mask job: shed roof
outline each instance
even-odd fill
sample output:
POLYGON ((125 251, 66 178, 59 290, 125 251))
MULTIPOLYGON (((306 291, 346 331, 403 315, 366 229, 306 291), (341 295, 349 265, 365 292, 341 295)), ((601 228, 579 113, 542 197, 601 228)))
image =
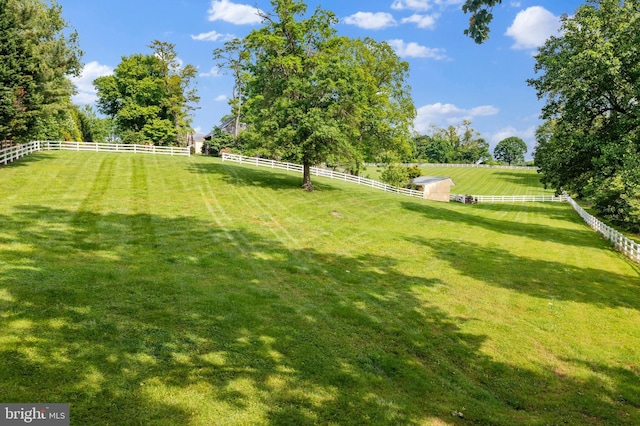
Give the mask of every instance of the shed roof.
POLYGON ((455 184, 452 179, 448 177, 434 176, 421 176, 413 179, 413 183, 416 185, 422 186, 426 186, 442 181, 448 180, 450 181, 450 185, 455 186, 455 184))

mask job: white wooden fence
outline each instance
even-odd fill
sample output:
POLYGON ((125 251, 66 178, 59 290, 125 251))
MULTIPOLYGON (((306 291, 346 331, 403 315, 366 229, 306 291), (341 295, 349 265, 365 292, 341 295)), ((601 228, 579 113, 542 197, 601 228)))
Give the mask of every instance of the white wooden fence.
POLYGON ((31 142, 31 143, 19 145, 7 148, 0 150, 0 163, 5 165, 29 154, 40 150, 40 142, 31 142))
MULTIPOLYGON (((500 203, 529 202, 563 202, 567 201, 565 195, 556 196, 542 195, 523 195, 505 196, 483 195, 473 195, 474 200, 479 203, 500 203)), ((463 197, 461 202, 465 202, 463 197)), ((459 201, 457 198, 455 201, 459 201)))
POLYGON ((441 167, 464 168, 483 168, 504 169, 527 170, 538 170, 538 167, 528 166, 520 166, 498 165, 476 164, 471 164, 441 163, 423 163, 415 165, 430 167, 441 167))
MULTIPOLYGON (((629 239, 619 232, 603 223, 585 211, 572 199, 565 193, 559 196, 537 196, 531 195, 509 196, 473 196, 476 201, 481 203, 510 202, 569 202, 587 224, 613 243, 615 247, 625 255, 635 261, 640 263, 640 245, 629 239)), ((422 198, 423 192, 396 187, 368 179, 337 172, 327 169, 311 167, 312 174, 369 186, 386 191, 422 198)), ((287 170, 302 173, 303 169, 301 165, 233 154, 223 153, 222 160, 278 169, 287 170)), ((451 194, 451 200, 465 203, 467 195, 451 194)))
MULTIPOLYGON (((329 169, 315 167, 311 167, 310 172, 312 175, 326 177, 367 186, 389 192, 401 194, 414 197, 422 198, 424 194, 420 191, 398 187, 370 179, 334 171, 329 169)), ((229 161, 246 164, 284 170, 293 171, 299 173, 303 173, 303 166, 298 164, 245 156, 227 153, 223 153, 222 157, 223 161, 229 161)))
POLYGON ((145 153, 171 155, 177 155, 190 156, 190 147, 159 146, 151 145, 129 144, 100 143, 88 142, 74 142, 52 141, 39 141, 43 150, 63 150, 80 151, 103 152, 116 152, 139 153, 145 153))
MULTIPOLYGON (((432 167, 441 167, 464 168, 481 168, 504 169, 529 170, 538 170, 538 167, 532 166, 520 166, 498 165, 477 164, 461 163, 402 163, 402 165, 407 166, 432 167)), ((366 166, 378 166, 378 164, 374 163, 365 163, 366 166)))
POLYGON ((568 195, 564 194, 568 202, 574 209, 591 228, 601 234, 608 240, 612 242, 617 249, 628 257, 637 262, 640 262, 640 245, 626 237, 621 233, 605 224, 587 212, 572 199, 568 195))
MULTIPOLYGON (((178 155, 190 155, 190 147, 157 147, 145 145, 114 144, 74 142, 35 141, 30 143, 20 145, 0 150, 0 164, 6 164, 34 152, 42 150, 69 150, 80 151, 144 153, 178 155)), ((625 255, 635 261, 640 263, 640 245, 602 222, 587 212, 565 193, 559 196, 473 196, 477 202, 568 202, 591 228, 598 232, 613 243, 615 247, 625 255)), ((313 175, 331 178, 368 186, 388 192, 396 193, 414 197, 422 198, 423 192, 388 185, 371 179, 346 174, 327 169, 312 167, 310 171, 313 175)), ((304 169, 301 165, 233 154, 223 153, 222 161, 229 161, 302 173, 304 169)), ((465 202, 466 197, 462 195, 452 194, 450 198, 454 201, 465 202)))
POLYGON ((0 150, 0 164, 6 164, 34 152, 42 150, 65 150, 78 151, 101 152, 145 153, 169 155, 173 155, 190 156, 190 147, 184 147, 159 146, 149 145, 127 144, 94 143, 90 142, 39 141, 32 142, 11 147, 0 150))

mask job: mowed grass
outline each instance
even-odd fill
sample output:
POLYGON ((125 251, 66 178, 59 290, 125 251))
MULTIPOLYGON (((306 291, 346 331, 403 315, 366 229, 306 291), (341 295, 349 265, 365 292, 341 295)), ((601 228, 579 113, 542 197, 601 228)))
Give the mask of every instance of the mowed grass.
MULTIPOLYGON (((455 184, 451 189, 451 193, 478 195, 553 195, 555 191, 545 188, 540 182, 540 176, 535 170, 517 169, 492 168, 451 167, 429 166, 421 166, 422 176, 442 176, 452 178, 455 184)), ((378 167, 368 166, 363 174, 368 175, 371 179, 380 180, 381 169, 378 167)))
POLYGON ((434 203, 324 179, 316 179, 317 192, 300 191, 301 176, 206 158, 63 152, 36 153, 0 171, 0 402, 70 402, 72 425, 181 425, 298 424, 460 425, 467 424, 528 425, 564 424, 585 425, 639 424, 640 415, 640 277, 637 265, 626 260, 580 221, 567 204, 476 204, 434 203))

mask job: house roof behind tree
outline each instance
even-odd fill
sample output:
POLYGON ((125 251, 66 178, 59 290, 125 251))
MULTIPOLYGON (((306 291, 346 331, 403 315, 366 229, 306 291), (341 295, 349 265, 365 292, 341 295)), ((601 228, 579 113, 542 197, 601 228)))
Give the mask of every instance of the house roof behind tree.
MULTIPOLYGON (((234 134, 236 129, 235 128, 236 118, 232 118, 227 120, 219 126, 222 133, 230 134, 234 134)), ((239 121, 238 130, 240 131, 245 130, 247 127, 246 123, 240 122, 239 121)))

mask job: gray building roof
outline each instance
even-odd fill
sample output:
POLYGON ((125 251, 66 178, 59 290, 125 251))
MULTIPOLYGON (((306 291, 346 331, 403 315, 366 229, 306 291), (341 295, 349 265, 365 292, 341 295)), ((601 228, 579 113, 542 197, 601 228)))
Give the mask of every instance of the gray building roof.
POLYGON ((414 184, 420 186, 427 186, 437 182, 448 180, 450 181, 452 186, 456 186, 452 179, 448 177, 430 176, 419 176, 421 177, 414 178, 413 181, 414 184))

